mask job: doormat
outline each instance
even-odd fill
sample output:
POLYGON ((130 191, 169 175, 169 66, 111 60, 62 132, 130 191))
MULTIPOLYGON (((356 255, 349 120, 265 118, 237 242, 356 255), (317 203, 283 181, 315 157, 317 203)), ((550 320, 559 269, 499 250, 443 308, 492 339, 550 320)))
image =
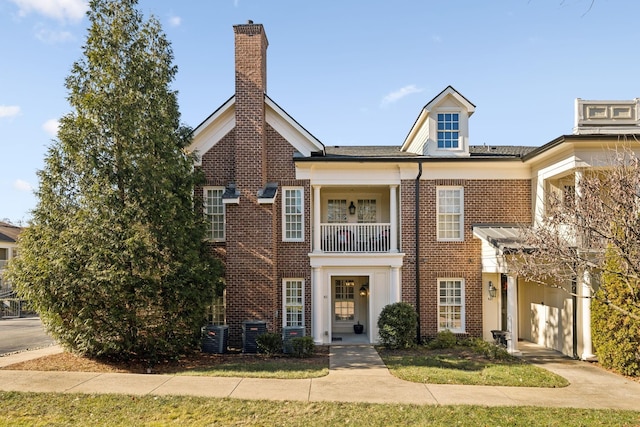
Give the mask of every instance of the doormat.
POLYGON ((334 337, 336 336, 332 337, 332 342, 335 341, 342 341, 342 337, 334 337))

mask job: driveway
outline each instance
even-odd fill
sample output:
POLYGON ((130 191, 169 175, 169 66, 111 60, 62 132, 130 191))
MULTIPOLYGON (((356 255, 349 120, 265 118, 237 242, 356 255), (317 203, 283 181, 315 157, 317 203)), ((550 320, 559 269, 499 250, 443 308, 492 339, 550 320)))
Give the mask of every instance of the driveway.
POLYGON ((39 317, 24 317, 26 318, 0 319, 0 355, 21 351, 49 346, 55 344, 55 341, 45 333, 39 317))

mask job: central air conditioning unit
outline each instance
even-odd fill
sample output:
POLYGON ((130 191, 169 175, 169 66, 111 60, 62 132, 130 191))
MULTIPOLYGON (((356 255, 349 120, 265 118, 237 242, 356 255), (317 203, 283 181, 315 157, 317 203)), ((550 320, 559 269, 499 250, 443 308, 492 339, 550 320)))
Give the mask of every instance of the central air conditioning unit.
POLYGON ((266 321, 252 320, 243 321, 242 328, 243 353, 257 353, 258 351, 256 338, 261 335, 267 332, 266 321))
POLYGON ((304 327, 300 326, 288 326, 283 328, 283 352, 288 354, 293 352, 293 347, 292 342, 293 338, 300 337, 304 337, 304 327))

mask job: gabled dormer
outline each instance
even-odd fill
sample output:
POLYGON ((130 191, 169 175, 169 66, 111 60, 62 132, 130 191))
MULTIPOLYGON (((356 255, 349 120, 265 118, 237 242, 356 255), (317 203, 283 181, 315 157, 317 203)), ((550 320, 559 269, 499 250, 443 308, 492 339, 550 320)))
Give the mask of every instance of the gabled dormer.
POLYGON ((449 86, 425 105, 406 138, 402 146, 402 151, 433 157, 469 157, 469 131, 468 120, 475 110, 475 106, 451 86, 449 86))

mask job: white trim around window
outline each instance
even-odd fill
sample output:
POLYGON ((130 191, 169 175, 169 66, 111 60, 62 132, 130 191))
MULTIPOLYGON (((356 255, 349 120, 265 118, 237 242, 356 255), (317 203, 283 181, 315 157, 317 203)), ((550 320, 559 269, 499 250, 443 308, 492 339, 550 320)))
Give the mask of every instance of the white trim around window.
POLYGON ((437 234, 437 241, 464 241, 464 190, 462 186, 439 186, 436 188, 437 234))
POLYGON ((225 188, 221 186, 205 186, 203 189, 203 208, 206 224, 206 233, 205 238, 210 241, 217 242, 221 242, 225 241, 225 208, 222 199, 222 195, 224 194, 225 188))
POLYGON ((465 333, 465 281, 461 278, 438 278, 438 302, 437 315, 438 331, 450 330, 455 333, 465 333))
POLYGON ((304 242, 304 187, 282 187, 283 194, 282 201, 283 201, 282 210, 282 240, 288 242, 304 242))
POLYGON ((292 326, 305 326, 305 312, 304 307, 305 305, 304 290, 305 279, 297 278, 286 278, 282 280, 283 286, 282 290, 283 310, 283 327, 292 326))

